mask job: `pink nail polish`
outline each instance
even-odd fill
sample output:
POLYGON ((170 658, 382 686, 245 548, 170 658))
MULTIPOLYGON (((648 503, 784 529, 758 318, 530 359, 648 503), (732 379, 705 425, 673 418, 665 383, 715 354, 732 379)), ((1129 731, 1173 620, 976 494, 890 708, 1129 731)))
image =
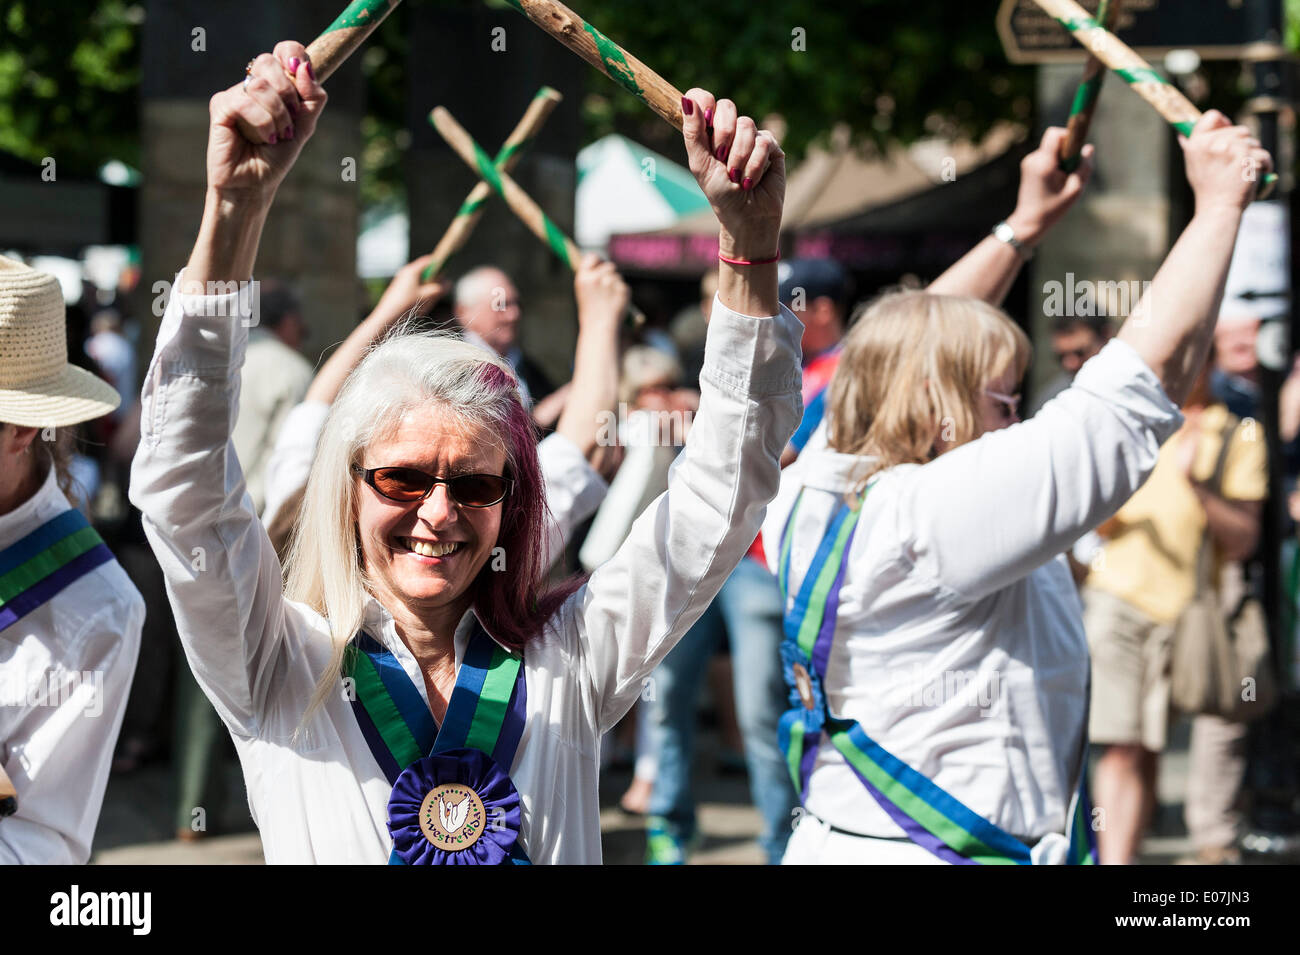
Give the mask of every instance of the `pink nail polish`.
POLYGON ((740 171, 734 168, 729 171, 729 177, 732 183, 737 183, 740 181, 740 171))
POLYGON ((296 56, 290 58, 288 62, 288 70, 291 75, 296 76, 297 70, 302 61, 296 56))
POLYGON ((272 134, 269 139, 269 143, 273 145, 278 143, 279 138, 277 134, 272 134))
POLYGON ((711 108, 706 110, 704 116, 706 125, 711 125, 713 115, 713 111, 711 108))
POLYGON ((307 68, 309 77, 315 82, 316 79, 313 67, 309 59, 306 63, 307 68))
POLYGON ((745 177, 742 184, 742 189, 746 191, 751 190, 753 183, 752 177, 745 177))
POLYGON ((693 115, 694 106, 692 101, 683 95, 681 102, 681 108, 684 115, 689 116, 693 115))
POLYGON ((716 155, 718 160, 721 161, 725 160, 727 153, 727 149, 725 143, 724 145, 719 146, 716 155))
POLYGON ((292 124, 285 129, 282 138, 286 140, 292 140, 294 136, 294 130, 292 124))

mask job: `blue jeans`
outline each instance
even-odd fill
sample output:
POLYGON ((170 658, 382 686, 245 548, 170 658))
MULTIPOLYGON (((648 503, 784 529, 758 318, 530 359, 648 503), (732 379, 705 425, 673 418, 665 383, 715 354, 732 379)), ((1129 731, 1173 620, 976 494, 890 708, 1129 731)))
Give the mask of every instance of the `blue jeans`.
POLYGON ((746 556, 724 584, 717 598, 654 672, 651 739, 658 756, 658 768, 649 814, 665 818, 673 835, 684 841, 695 835, 695 801, 689 787, 695 728, 695 703, 710 658, 720 642, 724 626, 730 640, 738 722, 742 733, 752 798, 764 821, 759 843, 771 864, 779 864, 789 837, 797 799, 778 741, 778 721, 788 701, 778 650, 782 639, 782 603, 776 579, 760 564, 746 556))

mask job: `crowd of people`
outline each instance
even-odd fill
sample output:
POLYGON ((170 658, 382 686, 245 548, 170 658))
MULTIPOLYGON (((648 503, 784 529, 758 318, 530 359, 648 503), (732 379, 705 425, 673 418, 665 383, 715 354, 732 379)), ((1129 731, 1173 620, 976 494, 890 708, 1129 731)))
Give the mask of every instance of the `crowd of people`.
MULTIPOLYGON (((634 731, 634 782, 620 800, 645 821, 648 863, 688 862, 700 835, 691 783, 699 692, 720 647, 730 650, 729 679, 714 681, 734 763, 747 777, 768 863, 1039 864, 1135 861, 1149 823, 1171 715, 1194 692, 1179 680, 1178 650, 1206 637, 1206 622, 1263 632, 1252 559, 1269 485, 1242 320, 1219 314, 1242 212, 1272 160, 1245 128, 1209 112, 1182 146, 1196 210, 1147 292, 1120 325, 1064 318, 1051 331, 1061 372, 1021 421, 1020 390, 1033 354, 1029 337, 1000 307, 1032 251, 1084 193, 1092 168, 1092 147, 1073 173, 1056 165, 1063 129, 1049 129, 1023 162, 1016 209, 929 287, 862 298, 839 263, 805 258, 781 262, 785 158, 774 138, 728 100, 692 88, 682 100, 683 146, 719 226, 719 263, 676 328, 629 337, 629 286, 610 263, 588 255, 573 278, 579 331, 569 381, 556 388, 521 349, 519 291, 495 265, 422 281, 430 257, 416 258, 318 369, 301 356, 310 318, 287 284, 253 281, 261 227, 328 102, 302 45, 284 41, 211 102, 206 204, 145 374, 137 376, 119 318, 97 318, 71 343, 58 282, 0 257, 0 859, 7 862, 86 862, 111 766, 134 769, 162 746, 161 715, 171 706, 176 837, 202 839, 223 792, 226 737, 237 753, 267 862, 484 865, 602 861, 599 782, 620 723, 634 731), (131 503, 106 544, 87 519, 95 495, 76 479, 76 426, 112 420, 102 467, 115 468, 131 503), (419 317, 451 298, 452 330, 432 330, 419 317), (100 377, 68 362, 84 348, 100 377)), ((1195 708, 1186 819, 1199 862, 1238 861, 1246 725, 1264 707, 1195 708)), ((1284 393, 1283 435, 1300 433, 1300 385, 1284 393)))

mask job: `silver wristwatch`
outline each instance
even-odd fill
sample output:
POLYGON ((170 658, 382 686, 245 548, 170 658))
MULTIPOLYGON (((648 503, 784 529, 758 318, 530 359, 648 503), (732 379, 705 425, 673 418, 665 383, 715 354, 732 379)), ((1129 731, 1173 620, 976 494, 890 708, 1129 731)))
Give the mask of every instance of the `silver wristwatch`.
POLYGON ((1004 220, 993 227, 991 234, 996 238, 1012 247, 1024 262, 1033 258, 1034 250, 1023 243, 1017 238, 1014 229, 1004 220))

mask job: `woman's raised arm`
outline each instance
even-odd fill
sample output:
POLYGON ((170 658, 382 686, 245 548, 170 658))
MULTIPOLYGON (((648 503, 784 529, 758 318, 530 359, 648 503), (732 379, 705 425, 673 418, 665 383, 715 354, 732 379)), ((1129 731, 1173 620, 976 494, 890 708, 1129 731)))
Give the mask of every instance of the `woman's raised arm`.
POLYGON ((278 188, 312 134, 328 96, 315 77, 304 46, 297 42, 285 41, 253 60, 246 80, 214 95, 209 103, 210 123, 206 161, 207 187, 202 224, 185 272, 185 293, 205 294, 213 283, 244 280, 251 276, 265 219, 278 188))
POLYGON ((752 543, 780 480, 779 456, 798 422, 800 411, 800 324, 791 312, 778 304, 775 264, 784 187, 784 158, 774 139, 746 117, 738 117, 734 104, 700 90, 691 90, 683 103, 685 141, 691 168, 719 219, 722 257, 721 286, 709 324, 699 406, 683 452, 670 473, 669 488, 637 519, 623 544, 561 612, 575 617, 560 624, 573 627, 598 726, 603 730, 622 716, 641 690, 641 681, 703 612, 752 543))
MULTIPOLYGON (((308 624, 293 621, 283 596, 280 563, 252 506, 230 435, 238 412, 239 381, 249 327, 255 320, 256 291, 248 285, 262 227, 276 189, 312 131, 326 99, 298 43, 282 43, 256 60, 247 88, 235 86, 212 98, 207 166, 208 192, 203 222, 190 261, 168 303, 141 396, 141 440, 133 463, 129 497, 142 513, 144 529, 165 576, 176 626, 194 675, 232 733, 251 738, 278 732, 265 721, 270 703, 310 699, 316 678, 299 651, 308 624), (303 666, 287 666, 285 660, 303 661, 303 666)), ((289 714, 288 734, 299 714, 289 714)))
POLYGON ((1232 126, 1224 114, 1211 110, 1202 117, 1190 138, 1180 138, 1185 158, 1187 176, 1195 196, 1194 216, 1165 260, 1138 306, 1124 323, 1117 337, 1131 345, 1158 378, 1172 402, 1182 404, 1206 359, 1243 210, 1253 200, 1258 182, 1272 169, 1272 159, 1246 127, 1232 126))

